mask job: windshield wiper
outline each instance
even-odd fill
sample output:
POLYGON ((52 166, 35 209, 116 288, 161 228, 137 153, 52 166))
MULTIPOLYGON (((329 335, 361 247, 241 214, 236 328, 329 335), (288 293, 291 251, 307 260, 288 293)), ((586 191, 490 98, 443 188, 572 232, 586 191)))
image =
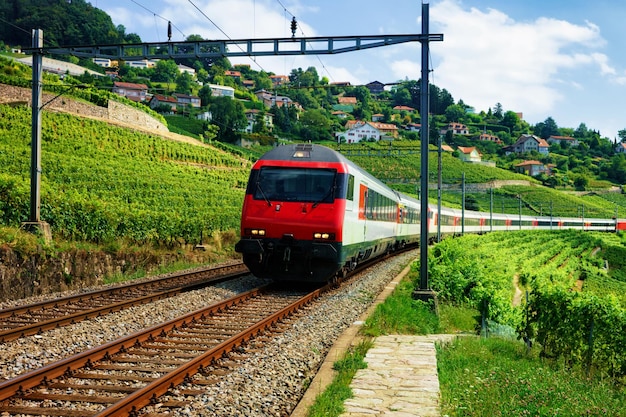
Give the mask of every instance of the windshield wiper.
POLYGON ((264 192, 261 186, 259 181, 257 181, 256 185, 258 190, 261 194, 265 201, 267 202, 269 208, 270 207, 272 206, 271 202, 264 192))
POLYGON ((333 193, 336 187, 336 186, 334 183, 331 187, 322 198, 317 201, 313 203, 312 208, 314 208, 316 207, 333 193))

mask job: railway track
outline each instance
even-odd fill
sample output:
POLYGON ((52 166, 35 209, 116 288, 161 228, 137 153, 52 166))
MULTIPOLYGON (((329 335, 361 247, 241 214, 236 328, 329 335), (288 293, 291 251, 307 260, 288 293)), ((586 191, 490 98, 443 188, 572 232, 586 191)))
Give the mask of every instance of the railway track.
POLYGON ((141 408, 156 401, 159 397, 197 373, 202 373, 230 352, 271 328, 320 295, 326 288, 311 291, 287 291, 266 286, 252 290, 168 322, 103 345, 0 383, 0 416, 66 416, 73 417, 136 416, 141 408))
POLYGON ((181 273, 153 280, 133 283, 27 305, 8 308, 0 310, 0 343, 36 334, 62 326, 76 323, 83 320, 107 314, 137 305, 151 302, 161 299, 171 297, 185 291, 188 291, 250 273, 243 263, 229 265, 213 268, 209 268, 189 273, 181 273))

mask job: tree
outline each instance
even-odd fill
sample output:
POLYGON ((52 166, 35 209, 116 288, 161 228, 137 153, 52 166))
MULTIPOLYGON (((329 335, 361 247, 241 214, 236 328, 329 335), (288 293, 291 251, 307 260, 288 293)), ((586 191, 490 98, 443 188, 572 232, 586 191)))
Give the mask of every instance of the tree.
POLYGON ((317 141, 331 138, 332 136, 329 130, 330 126, 330 120, 323 110, 315 109, 311 110, 308 110, 303 113, 300 119, 301 128, 300 133, 303 140, 317 141))
POLYGON ((165 82, 169 84, 175 80, 179 73, 178 67, 176 63, 172 60, 159 60, 154 68, 153 73, 152 81, 159 82, 165 82))
POLYGON ((534 130, 534 134, 539 136, 544 139, 546 139, 551 136, 560 134, 558 126, 555 121, 552 117, 548 117, 544 122, 541 122, 536 125, 534 130))
POLYGON ((229 97, 213 97, 209 109, 212 114, 212 122, 218 126, 219 130, 217 134, 217 140, 224 142, 235 143, 241 136, 241 132, 247 125, 247 121, 243 104, 239 101, 233 100, 229 97))
POLYGON ((445 111, 446 120, 449 122, 458 122, 462 120, 464 115, 465 115, 465 109, 461 106, 457 104, 454 104, 447 107, 445 111))
POLYGON ((519 117, 516 112, 510 111, 506 111, 503 116, 500 123, 508 128, 509 128, 509 132, 511 133, 520 129, 520 121, 519 117))
POLYGON ((623 129, 618 131, 618 137, 621 139, 619 140, 623 143, 626 142, 626 129, 623 129))
POLYGON ((587 176, 583 175, 578 175, 574 178, 573 183, 577 191, 584 191, 588 185, 589 183, 589 179, 587 176))
POLYGON ((493 115, 498 119, 502 119, 503 115, 503 109, 502 104, 498 102, 496 104, 493 109, 493 115))
POLYGON ((265 112, 263 111, 259 111, 255 116, 255 118, 252 131, 254 133, 265 134, 269 133, 269 131, 267 126, 265 122, 265 112))
POLYGON ((175 91, 179 93, 190 95, 192 93, 193 77, 187 72, 183 72, 178 74, 176 78, 176 86, 175 91))

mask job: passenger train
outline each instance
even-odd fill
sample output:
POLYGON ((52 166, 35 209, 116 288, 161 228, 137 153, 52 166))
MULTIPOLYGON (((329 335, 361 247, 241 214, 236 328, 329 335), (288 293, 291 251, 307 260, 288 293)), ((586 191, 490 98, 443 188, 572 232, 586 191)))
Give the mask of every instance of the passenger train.
MULTIPOLYGON (((278 146, 264 155, 254 165, 250 174, 243 205, 241 221, 241 238, 234 249, 242 254, 244 263, 255 276, 281 281, 328 282, 345 275, 362 262, 410 245, 417 245, 420 240, 420 201, 390 188, 339 153, 324 146, 308 144, 278 146)), ((626 229, 626 223, 611 219, 587 219, 512 215, 443 208, 439 217, 436 205, 429 205, 429 236, 434 237, 439 229, 442 235, 528 229, 552 229, 575 228, 583 230, 610 231, 626 229)))

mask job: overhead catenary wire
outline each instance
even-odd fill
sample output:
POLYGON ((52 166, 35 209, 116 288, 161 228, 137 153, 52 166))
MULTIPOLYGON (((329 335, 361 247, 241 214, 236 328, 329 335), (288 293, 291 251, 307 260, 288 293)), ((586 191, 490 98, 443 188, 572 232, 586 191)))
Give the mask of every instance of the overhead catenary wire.
MULTIPOLYGON (((157 17, 167 22, 173 27, 180 32, 184 39, 186 36, 177 26, 172 23, 171 24, 171 20, 164 17, 151 10, 145 6, 141 4, 135 0, 131 0, 133 3, 147 11, 152 14, 155 18, 155 27, 157 26, 156 23, 156 19, 157 17)), ((158 30, 157 28, 157 40, 159 40, 158 30)))
MULTIPOLYGON (((221 28, 202 11, 192 0, 188 0, 188 2, 210 22, 225 36, 228 40, 233 41, 221 28)), ((267 72, 258 62, 251 57, 249 56, 250 59, 257 65, 262 69, 260 70, 267 72)), ((237 47, 243 52, 245 52, 241 46, 237 44, 237 47)))
MULTIPOLYGON (((30 38, 32 35, 32 31, 30 31, 19 26, 0 17, 0 21, 9 25, 27 34, 28 34, 30 38)), ((56 43, 50 42, 49 40, 45 39, 44 38, 44 43, 49 45, 48 46, 56 47, 60 46, 56 43)))
MULTIPOLYGON (((330 80, 334 82, 335 81, 329 71, 324 64, 318 54, 316 57, 318 60, 323 69, 327 74, 329 76, 330 80)), ((276 0, 278 3, 283 9, 285 13, 287 13, 294 19, 297 17, 287 9, 280 0, 276 0)), ((306 38, 306 36, 302 29, 300 25, 298 25, 298 28, 303 38, 306 38)), ((307 45, 308 47, 308 42, 307 45)))

